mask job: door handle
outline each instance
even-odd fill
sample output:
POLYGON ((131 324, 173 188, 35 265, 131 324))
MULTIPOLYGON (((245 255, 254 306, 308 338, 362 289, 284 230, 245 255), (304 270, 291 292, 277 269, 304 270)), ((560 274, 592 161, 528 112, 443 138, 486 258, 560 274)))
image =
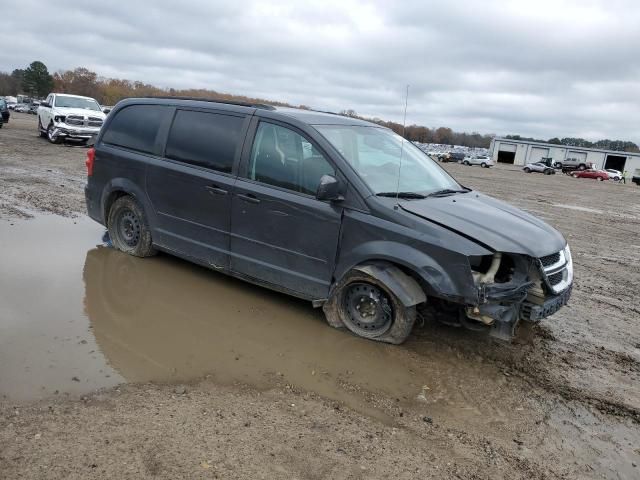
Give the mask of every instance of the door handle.
POLYGON ((259 199, 254 195, 250 193, 248 194, 237 194, 238 197, 242 200, 251 203, 257 204, 261 202, 261 200, 259 199))
POLYGON ((215 186, 205 186, 205 188, 210 194, 221 195, 227 195, 228 191, 218 187, 214 185, 215 186))

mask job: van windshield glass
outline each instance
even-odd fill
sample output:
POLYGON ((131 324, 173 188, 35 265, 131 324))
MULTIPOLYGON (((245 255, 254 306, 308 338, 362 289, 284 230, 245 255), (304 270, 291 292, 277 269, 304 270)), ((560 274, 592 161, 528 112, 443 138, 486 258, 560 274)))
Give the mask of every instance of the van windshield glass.
POLYGON ((372 190, 377 194, 381 194, 398 191, 427 195, 445 190, 459 191, 463 187, 429 157, 409 141, 404 140, 404 146, 402 137, 385 128, 362 126, 328 125, 315 125, 314 127, 331 143, 353 167, 372 190), (398 180, 401 152, 402 150, 402 165, 399 184, 398 180))
POLYGON ((86 98, 74 97, 57 95, 55 98, 55 106, 58 107, 74 108, 92 110, 96 111, 100 111, 100 107, 95 100, 86 98))

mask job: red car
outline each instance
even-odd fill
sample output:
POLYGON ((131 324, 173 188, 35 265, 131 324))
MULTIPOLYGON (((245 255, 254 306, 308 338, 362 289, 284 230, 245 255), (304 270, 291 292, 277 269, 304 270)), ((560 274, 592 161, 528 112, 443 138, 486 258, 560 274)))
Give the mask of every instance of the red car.
POLYGON ((590 170, 578 171, 571 174, 575 178, 590 178, 595 179, 598 181, 608 180, 609 178, 608 174, 605 171, 589 169, 590 170))

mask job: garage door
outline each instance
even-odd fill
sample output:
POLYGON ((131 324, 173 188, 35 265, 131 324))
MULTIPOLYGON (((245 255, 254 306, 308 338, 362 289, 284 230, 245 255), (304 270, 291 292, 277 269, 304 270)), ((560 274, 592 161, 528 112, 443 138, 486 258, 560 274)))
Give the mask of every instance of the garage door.
POLYGON ((587 154, 586 152, 573 151, 569 151, 567 155, 567 158, 571 158, 576 159, 581 162, 586 162, 587 154))
POLYGON ((549 149, 547 148, 533 147, 530 152, 529 159, 529 163, 533 163, 541 161, 542 158, 547 158, 549 155, 549 149))
POLYGON ((515 153, 517 148, 516 144, 499 143, 499 151, 504 152, 511 152, 515 153))

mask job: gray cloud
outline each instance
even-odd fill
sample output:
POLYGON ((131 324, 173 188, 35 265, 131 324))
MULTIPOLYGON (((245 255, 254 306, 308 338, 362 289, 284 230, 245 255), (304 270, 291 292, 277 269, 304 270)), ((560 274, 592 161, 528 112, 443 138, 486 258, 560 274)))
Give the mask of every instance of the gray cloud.
POLYGON ((0 31, 0 71, 21 68, 37 58, 54 70, 85 66, 104 76, 128 78, 168 87, 199 87, 308 105, 325 110, 353 109, 365 115, 401 121, 405 84, 411 84, 408 122, 485 133, 516 133, 546 138, 553 136, 582 136, 590 139, 623 138, 640 143, 640 96, 640 65, 637 48, 640 43, 640 4, 635 0, 584 1, 554 0, 521 1, 477 0, 439 2, 411 1, 280 1, 271 3, 194 0, 122 1, 99 2, 16 0, 4 1, 3 27, 0 31))

